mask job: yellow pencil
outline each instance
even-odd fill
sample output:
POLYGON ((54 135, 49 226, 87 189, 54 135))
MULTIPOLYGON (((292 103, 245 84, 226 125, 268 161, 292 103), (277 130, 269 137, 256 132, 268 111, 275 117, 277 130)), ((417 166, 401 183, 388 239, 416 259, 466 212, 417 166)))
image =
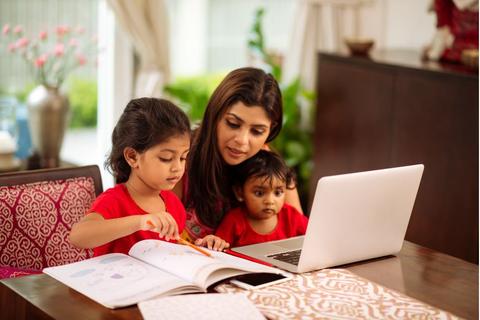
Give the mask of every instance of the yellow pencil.
POLYGON ((181 238, 180 238, 176 241, 182 244, 186 245, 199 252, 205 255, 205 256, 212 257, 212 255, 208 252, 193 244, 181 238))
MULTIPOLYGON (((186 245, 208 257, 212 257, 212 255, 208 252, 189 242, 181 238, 180 238, 176 240, 178 241, 176 242, 186 245)), ((155 227, 152 221, 148 220, 147 223, 149 225, 153 227, 155 227)))

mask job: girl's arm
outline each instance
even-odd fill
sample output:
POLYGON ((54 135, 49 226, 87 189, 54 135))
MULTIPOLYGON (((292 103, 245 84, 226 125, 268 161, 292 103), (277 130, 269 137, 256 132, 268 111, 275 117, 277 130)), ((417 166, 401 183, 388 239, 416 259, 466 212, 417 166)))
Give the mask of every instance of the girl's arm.
POLYGON ((120 218, 110 219, 105 219, 99 213, 93 212, 86 216, 80 221, 73 225, 70 235, 70 242, 74 245, 80 248, 94 248, 129 235, 140 230, 151 230, 159 233, 159 237, 168 240, 178 238, 178 227, 173 217, 167 212, 163 212, 151 214, 134 215, 120 218))
POLYGON ((103 216, 93 211, 72 227, 70 234, 70 242, 75 246, 81 248, 94 248, 128 235, 132 234, 140 229, 140 216, 136 215, 120 218, 105 220, 103 216))
POLYGON ((292 206, 296 209, 301 213, 303 214, 303 211, 301 206, 300 199, 298 193, 297 188, 293 188, 295 189, 287 189, 285 193, 285 202, 292 206))

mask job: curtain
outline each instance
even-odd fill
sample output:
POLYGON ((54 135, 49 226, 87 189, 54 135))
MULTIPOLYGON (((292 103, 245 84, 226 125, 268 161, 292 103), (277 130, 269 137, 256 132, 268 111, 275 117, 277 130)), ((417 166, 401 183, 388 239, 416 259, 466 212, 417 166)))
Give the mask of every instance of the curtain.
POLYGON ((340 49, 343 45, 343 38, 347 35, 346 28, 349 24, 353 30, 351 35, 358 36, 359 30, 361 26, 359 19, 359 11, 360 7, 374 2, 376 0, 297 0, 295 17, 292 36, 283 67, 284 76, 284 80, 289 82, 299 76, 302 83, 306 89, 313 91, 316 79, 316 55, 319 50, 336 51, 340 49), (351 13, 352 21, 347 21, 346 17, 346 13, 351 13))
POLYGON ((170 80, 169 41, 168 19, 167 9, 163 0, 106 0, 114 13, 117 20, 123 29, 129 36, 139 57, 139 68, 136 76, 134 93, 135 97, 141 97, 146 96, 157 97, 161 96, 164 84, 170 80))

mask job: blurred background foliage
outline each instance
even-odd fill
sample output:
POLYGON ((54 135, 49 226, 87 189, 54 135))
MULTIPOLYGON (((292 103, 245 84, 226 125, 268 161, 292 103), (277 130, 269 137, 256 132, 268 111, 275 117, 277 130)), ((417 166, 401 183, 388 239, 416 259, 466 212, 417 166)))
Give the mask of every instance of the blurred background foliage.
POLYGON ((71 111, 71 115, 70 128, 94 128, 97 124, 97 83, 95 79, 76 77, 70 77, 68 84, 68 93, 71 111))
POLYGON ((164 89, 165 93, 175 101, 186 113, 189 117, 193 125, 194 126, 198 125, 202 118, 210 96, 221 81, 225 77, 226 73, 215 73, 213 74, 209 74, 192 77, 179 77, 173 82, 165 86, 164 89))

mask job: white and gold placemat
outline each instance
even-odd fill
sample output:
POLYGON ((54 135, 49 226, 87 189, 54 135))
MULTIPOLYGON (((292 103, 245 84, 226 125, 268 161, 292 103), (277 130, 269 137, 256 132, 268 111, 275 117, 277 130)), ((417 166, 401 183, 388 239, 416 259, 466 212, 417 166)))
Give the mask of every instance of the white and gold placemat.
POLYGON ((221 284, 214 289, 218 292, 227 293, 243 293, 268 319, 461 319, 452 314, 360 277, 344 269, 326 269, 318 271, 297 275, 290 281, 256 290, 244 290, 229 284, 221 284))

